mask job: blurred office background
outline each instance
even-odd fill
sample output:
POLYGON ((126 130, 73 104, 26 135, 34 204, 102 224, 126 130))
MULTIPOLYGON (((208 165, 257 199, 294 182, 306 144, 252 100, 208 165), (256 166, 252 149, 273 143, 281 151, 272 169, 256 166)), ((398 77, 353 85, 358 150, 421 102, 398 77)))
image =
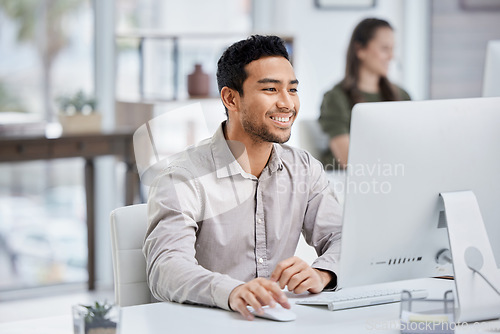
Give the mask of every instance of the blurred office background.
MULTIPOLYGON (((25 135, 44 132, 47 125, 53 129, 59 114, 58 98, 81 91, 97 99, 97 110, 102 114, 102 129, 112 131, 120 118, 128 117, 126 106, 143 106, 152 118, 189 103, 200 102, 210 120, 194 120, 187 115, 177 115, 165 129, 165 137, 181 148, 199 138, 199 127, 215 124, 225 118, 223 108, 217 97, 215 75, 217 58, 228 45, 253 33, 276 34, 286 38, 300 86, 301 109, 299 121, 317 119, 323 94, 343 77, 346 49, 352 30, 361 19, 373 16, 388 20, 395 29, 396 42, 395 55, 390 72, 390 79, 405 87, 414 100, 475 97, 481 97, 487 42, 500 38, 500 1, 490 0, 126 0, 0 0, 0 139, 7 134, 25 135), (203 98, 190 99, 187 88, 187 75, 193 71, 196 63, 210 76, 209 93, 203 98)), ((0 163, 0 302, 66 291, 85 291, 87 278, 87 241, 83 158, 41 161, 0 163)), ((112 157, 100 157, 96 163, 96 289, 111 290, 113 285, 109 232, 109 214, 112 209, 124 205, 123 164, 112 157)), ((301 135, 295 130, 290 143, 301 146, 301 135)), ((145 200, 143 194, 135 197, 135 203, 145 200)))

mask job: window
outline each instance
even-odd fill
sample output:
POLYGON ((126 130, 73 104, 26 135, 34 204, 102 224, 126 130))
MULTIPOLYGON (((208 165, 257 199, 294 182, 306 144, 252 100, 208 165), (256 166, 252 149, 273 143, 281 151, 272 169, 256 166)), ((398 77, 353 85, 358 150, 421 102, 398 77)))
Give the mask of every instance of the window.
MULTIPOLYGON (((20 1, 16 0, 1 0, 0 5, 0 95, 0 137, 11 134, 20 134, 44 133, 46 123, 56 121, 58 110, 56 100, 59 96, 72 94, 80 90, 93 95, 93 11, 91 0, 20 1)), ((0 292, 62 283, 83 282, 87 280, 86 261, 86 247, 85 200, 83 182, 83 162, 80 158, 59 160, 0 164, 0 292)))

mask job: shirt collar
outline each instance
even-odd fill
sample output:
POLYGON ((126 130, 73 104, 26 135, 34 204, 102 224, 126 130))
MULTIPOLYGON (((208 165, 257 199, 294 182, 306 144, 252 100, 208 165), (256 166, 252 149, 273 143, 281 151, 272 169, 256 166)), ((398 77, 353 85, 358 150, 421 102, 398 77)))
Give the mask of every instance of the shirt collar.
MULTIPOLYGON (((217 175, 218 178, 226 177, 238 174, 241 174, 246 177, 250 175, 244 171, 233 155, 224 136, 223 127, 225 125, 225 121, 220 124, 220 125, 212 137, 211 142, 211 148, 217 175)), ((282 152, 281 145, 274 143, 270 159, 263 171, 263 175, 267 169, 270 174, 283 169, 283 164, 280 156, 282 152)))
POLYGON ((271 156, 267 165, 271 174, 277 171, 281 171, 283 168, 283 163, 281 159, 282 152, 282 148, 281 145, 274 143, 273 145, 273 149, 271 153, 271 156))
POLYGON ((226 177, 238 174, 245 173, 239 164, 234 157, 225 139, 223 131, 225 121, 220 124, 218 128, 212 137, 211 144, 212 155, 213 157, 216 170, 217 177, 220 178, 226 177))

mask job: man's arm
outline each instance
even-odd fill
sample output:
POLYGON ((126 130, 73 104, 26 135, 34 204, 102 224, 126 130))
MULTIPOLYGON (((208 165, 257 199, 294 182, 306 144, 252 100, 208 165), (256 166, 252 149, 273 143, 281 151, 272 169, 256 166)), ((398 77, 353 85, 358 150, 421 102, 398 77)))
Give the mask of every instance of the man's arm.
POLYGON ((234 288, 244 283, 222 274, 210 271, 199 265, 195 257, 195 251, 196 231, 198 227, 196 222, 201 220, 203 205, 200 200, 198 180, 181 168, 171 168, 157 179, 150 188, 148 204, 148 216, 150 225, 147 232, 143 250, 147 263, 148 284, 155 299, 182 302, 196 303, 229 309, 228 301, 229 295, 234 288))
POLYGON ((331 281, 327 284, 330 289, 336 282, 336 274, 338 269, 340 254, 340 244, 342 225, 342 209, 335 196, 320 162, 310 156, 311 179, 308 204, 304 219, 303 233, 307 243, 314 247, 319 257, 315 260, 310 267, 327 272, 333 276, 331 281))

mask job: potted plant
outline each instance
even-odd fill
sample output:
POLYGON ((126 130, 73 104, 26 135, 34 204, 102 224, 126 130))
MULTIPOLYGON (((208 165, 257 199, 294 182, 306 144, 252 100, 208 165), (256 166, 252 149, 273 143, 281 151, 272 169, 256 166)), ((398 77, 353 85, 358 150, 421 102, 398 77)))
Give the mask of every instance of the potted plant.
POLYGON ((96 101, 94 97, 87 95, 81 90, 72 95, 59 97, 57 100, 59 107, 59 123, 60 121, 64 133, 69 133, 73 134, 78 133, 86 133, 99 132, 101 129, 101 114, 95 111, 96 101))
POLYGON ((116 334, 117 325, 116 312, 113 313, 114 305, 105 302, 101 303, 97 302, 93 305, 79 305, 74 307, 74 329, 75 334, 116 334))

